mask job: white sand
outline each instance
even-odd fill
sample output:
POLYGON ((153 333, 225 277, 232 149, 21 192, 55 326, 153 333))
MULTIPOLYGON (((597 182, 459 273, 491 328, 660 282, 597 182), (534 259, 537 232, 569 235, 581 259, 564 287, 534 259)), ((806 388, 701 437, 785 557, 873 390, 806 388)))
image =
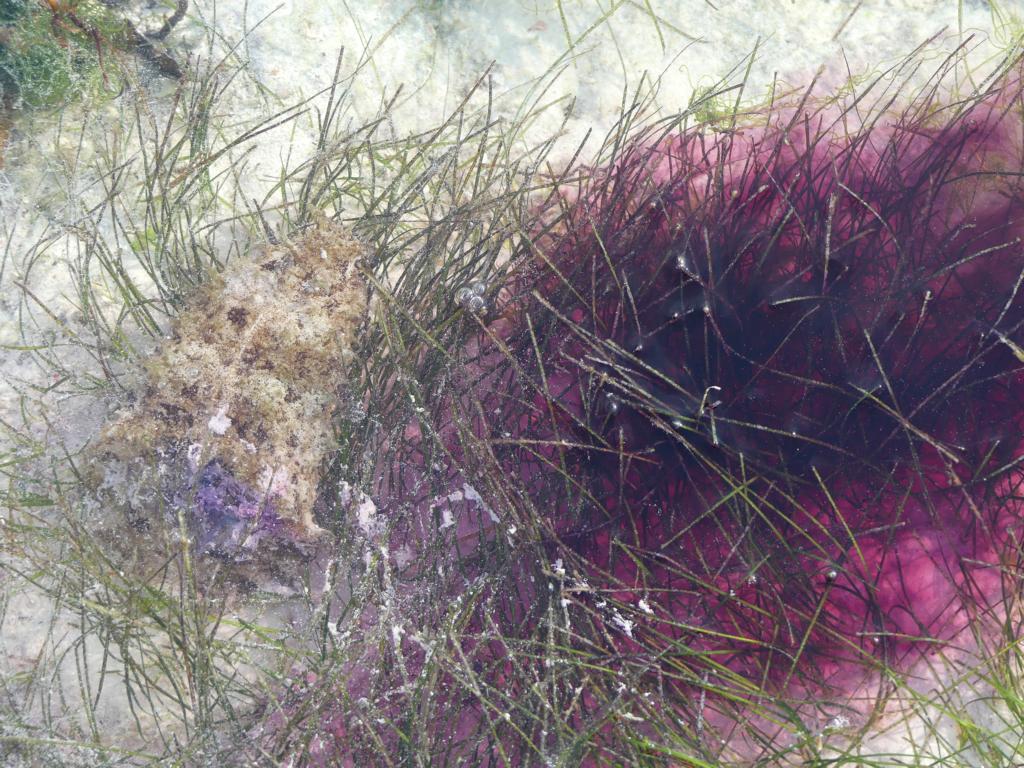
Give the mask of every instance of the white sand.
MULTIPOLYGON (((346 47, 350 68, 365 49, 372 53, 372 62, 356 89, 356 107, 363 117, 371 117, 383 93, 405 86, 394 124, 399 134, 429 126, 457 105, 466 91, 492 62, 496 91, 508 93, 498 110, 508 115, 518 109, 533 83, 557 66, 561 71, 548 92, 548 99, 576 99, 569 137, 580 138, 589 128, 603 134, 618 115, 624 88, 635 88, 644 74, 662 80, 659 102, 668 112, 685 108, 695 88, 712 85, 740 66, 757 46, 758 54, 747 79, 749 97, 761 98, 776 76, 784 83, 802 87, 823 66, 830 81, 838 83, 847 75, 878 71, 904 58, 915 47, 934 37, 930 56, 939 57, 975 33, 982 44, 972 58, 977 64, 997 52, 990 12, 983 3, 931 2, 924 0, 840 2, 833 0, 720 0, 712 6, 704 0, 652 0, 645 2, 566 0, 559 7, 554 0, 521 1, 387 2, 379 4, 306 0, 253 0, 247 4, 221 2, 216 10, 217 26, 229 39, 240 40, 249 29, 244 48, 256 76, 285 104, 328 85, 339 46, 346 47), (573 55, 567 58, 568 39, 573 41, 573 55)), ((205 19, 213 19, 213 4, 204 0, 196 8, 205 19)), ((554 114, 547 125, 537 125, 538 136, 558 126, 554 114)))

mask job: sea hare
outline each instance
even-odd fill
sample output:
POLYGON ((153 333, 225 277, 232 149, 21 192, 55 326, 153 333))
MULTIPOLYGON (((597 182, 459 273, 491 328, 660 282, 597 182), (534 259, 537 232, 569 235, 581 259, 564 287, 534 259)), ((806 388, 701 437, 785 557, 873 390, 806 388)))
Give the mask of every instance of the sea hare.
POLYGON ((339 225, 323 222, 290 243, 268 247, 252 259, 235 263, 201 289, 177 319, 167 341, 145 364, 148 380, 136 403, 103 430, 94 450, 97 485, 126 505, 133 519, 146 523, 158 507, 189 509, 199 549, 241 559, 249 558, 262 537, 271 534, 302 543, 320 534, 313 515, 322 465, 332 445, 331 418, 355 335, 367 309, 366 289, 355 265, 362 252, 360 244, 339 225))

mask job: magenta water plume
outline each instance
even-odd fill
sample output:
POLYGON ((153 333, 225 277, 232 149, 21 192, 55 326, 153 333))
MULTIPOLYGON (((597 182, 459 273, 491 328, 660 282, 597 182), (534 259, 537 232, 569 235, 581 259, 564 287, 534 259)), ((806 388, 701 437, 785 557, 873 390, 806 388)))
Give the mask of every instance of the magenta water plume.
POLYGON ((956 638, 975 614, 993 611, 1017 577, 1018 490, 1024 391, 1024 205, 1021 81, 1016 68, 978 96, 960 100, 937 96, 934 84, 908 106, 876 105, 864 124, 856 121, 856 103, 810 103, 773 110, 761 125, 735 121, 717 132, 669 125, 642 135, 572 193, 569 214, 536 241, 538 271, 525 282, 503 343, 527 375, 510 374, 500 420, 544 447, 518 446, 508 458, 526 471, 534 494, 553 498, 549 545, 599 590, 615 592, 619 613, 593 609, 613 652, 654 653, 657 668, 684 692, 693 673, 815 687, 842 686, 867 666, 903 664, 956 638))
POLYGON ((377 494, 412 512, 381 548, 402 561, 390 595, 424 626, 445 621, 454 594, 468 607, 433 647, 407 625, 391 643, 352 660, 350 683, 319 684, 319 695, 362 704, 332 706, 319 751, 347 764, 389 744, 398 751, 434 727, 437 755, 471 764, 540 764, 554 753, 587 765, 617 764, 627 755, 678 761, 753 754, 775 739, 769 728, 811 701, 833 701, 889 671, 909 672, 924 656, 964 649, 985 621, 1016 626, 1006 607, 1019 588, 1024 402, 1024 89, 1018 60, 966 95, 954 92, 952 59, 911 96, 905 69, 825 99, 813 88, 746 114, 732 109, 699 121, 692 112, 614 133, 609 157, 536 210, 527 248, 513 259, 504 287, 458 308, 476 336, 453 353, 439 402, 406 433, 405 478, 377 494), (558 730, 536 702, 547 685, 565 710, 558 730), (431 552, 449 557, 444 577, 427 582, 431 552), (761 735, 737 736, 736 719, 755 724, 763 716, 761 735), (430 542, 439 531, 457 535, 454 551, 430 542))
MULTIPOLYGON (((633 145, 580 191, 560 228, 536 243, 545 265, 506 342, 532 370, 526 382, 510 381, 535 407, 524 413, 567 465, 583 504, 556 506, 552 542, 578 555, 586 567, 656 603, 703 643, 701 627, 759 641, 751 649, 736 648, 733 663, 782 664, 827 645, 829 656, 881 652, 891 657, 948 631, 942 583, 959 592, 1000 569, 990 556, 1017 516, 1013 503, 1001 503, 1020 446, 1024 200, 1021 195, 1020 108, 1014 79, 977 104, 916 104, 908 114, 882 113, 851 135, 835 110, 786 110, 761 127, 724 132, 684 131, 633 145)), ((557 455, 540 453, 535 478, 543 483, 557 455)))

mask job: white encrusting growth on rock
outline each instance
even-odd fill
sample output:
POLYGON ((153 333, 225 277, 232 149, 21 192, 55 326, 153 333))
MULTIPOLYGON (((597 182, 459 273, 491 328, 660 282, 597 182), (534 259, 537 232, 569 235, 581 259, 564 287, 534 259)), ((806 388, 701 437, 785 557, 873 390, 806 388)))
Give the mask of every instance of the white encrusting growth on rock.
POLYGON ((216 414, 209 419, 208 423, 208 427, 211 432, 216 435, 221 436, 225 434, 231 425, 231 419, 227 416, 228 406, 224 405, 218 410, 216 414))

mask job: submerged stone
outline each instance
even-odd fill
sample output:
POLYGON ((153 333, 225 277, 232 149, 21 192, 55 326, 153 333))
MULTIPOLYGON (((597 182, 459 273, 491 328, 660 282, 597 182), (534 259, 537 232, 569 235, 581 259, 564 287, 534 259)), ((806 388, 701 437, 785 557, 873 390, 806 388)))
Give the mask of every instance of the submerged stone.
POLYGON ((333 445, 331 420, 352 352, 352 344, 367 307, 367 291, 355 265, 363 252, 359 243, 342 227, 325 221, 288 244, 267 247, 253 259, 233 264, 198 292, 177 319, 168 340, 145 364, 148 379, 135 405, 123 411, 102 432, 93 448, 91 476, 95 487, 116 500, 136 523, 147 527, 154 515, 184 508, 189 512, 198 549, 236 559, 249 559, 261 540, 269 535, 300 544, 321 533, 312 516, 323 464, 333 445))

